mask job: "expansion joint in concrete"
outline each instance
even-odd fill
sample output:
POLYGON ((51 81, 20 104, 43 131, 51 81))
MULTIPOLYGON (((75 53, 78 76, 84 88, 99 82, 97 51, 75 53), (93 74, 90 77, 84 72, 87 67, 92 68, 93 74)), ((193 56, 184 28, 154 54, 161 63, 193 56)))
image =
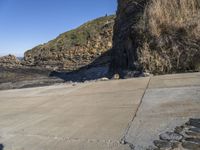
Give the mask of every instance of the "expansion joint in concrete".
POLYGON ((125 131, 125 133, 121 139, 120 142, 122 144, 128 144, 131 149, 134 149, 134 145, 131 143, 127 142, 126 137, 130 129, 131 125, 134 121, 135 117, 136 118, 141 105, 142 105, 143 99, 148 88, 149 88, 150 80, 151 82, 151 78, 150 76, 146 87, 144 90, 144 92, 141 98, 140 102, 134 115, 132 119, 128 125, 128 126, 125 131))

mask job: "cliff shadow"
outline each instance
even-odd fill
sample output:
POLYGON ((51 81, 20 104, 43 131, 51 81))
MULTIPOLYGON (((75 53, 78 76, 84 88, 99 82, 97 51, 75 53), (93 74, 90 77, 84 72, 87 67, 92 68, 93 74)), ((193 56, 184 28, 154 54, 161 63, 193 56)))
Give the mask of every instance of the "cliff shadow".
POLYGON ((93 62, 76 70, 68 72, 66 71, 53 71, 48 75, 51 77, 56 77, 61 79, 67 82, 71 82, 69 81, 76 82, 83 82, 91 80, 96 80, 104 77, 108 77, 109 79, 109 67, 111 59, 111 50, 108 50, 108 51, 104 53, 93 61, 93 62))
POLYGON ((4 149, 4 145, 2 144, 0 144, 0 150, 3 150, 4 149))

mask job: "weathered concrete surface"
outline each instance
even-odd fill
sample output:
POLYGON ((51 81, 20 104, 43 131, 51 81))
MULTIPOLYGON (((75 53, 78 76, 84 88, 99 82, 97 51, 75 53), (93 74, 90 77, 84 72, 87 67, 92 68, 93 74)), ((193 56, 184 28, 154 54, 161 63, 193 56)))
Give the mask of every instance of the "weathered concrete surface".
POLYGON ((115 81, 92 83, 79 84, 75 86, 69 85, 61 85, 37 88, 4 91, 0 91, 0 143, 5 146, 4 150, 86 150, 124 150, 129 149, 128 145, 121 145, 119 141, 123 136, 128 125, 134 116, 149 80, 149 78, 142 78, 138 79, 135 79, 119 81, 115 81))
POLYGON ((182 74, 159 76, 148 78, 141 78, 126 80, 112 81, 92 83, 77 84, 76 86, 68 85, 59 85, 46 87, 14 90, 0 91, 0 143, 5 146, 4 150, 60 150, 126 150, 130 149, 129 145, 134 144, 137 150, 144 150, 147 146, 151 145, 154 140, 158 139, 160 133, 171 130, 187 121, 191 117, 200 118, 200 73, 193 73, 191 74, 182 74), (121 145, 119 141, 123 139, 130 144, 121 145))
POLYGON ((125 136, 125 141, 132 144, 136 146, 136 150, 145 150, 148 146, 152 145, 153 141, 158 138, 161 133, 172 130, 177 126, 181 125, 187 121, 191 117, 200 118, 200 73, 194 73, 192 74, 181 74, 152 77, 148 88, 142 101, 142 103, 129 129, 127 134, 125 136))
POLYGON ((183 74, 176 74, 170 75, 156 76, 152 78, 148 88, 164 88, 181 87, 187 87, 196 86, 200 86, 200 73, 187 73, 183 74))

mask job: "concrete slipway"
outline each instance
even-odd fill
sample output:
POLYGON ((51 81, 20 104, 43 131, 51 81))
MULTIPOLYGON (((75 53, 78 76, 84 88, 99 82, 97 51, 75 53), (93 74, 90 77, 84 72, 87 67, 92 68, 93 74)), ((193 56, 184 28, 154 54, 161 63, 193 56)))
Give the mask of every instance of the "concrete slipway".
POLYGON ((146 146, 151 145, 153 140, 157 139, 159 134, 165 131, 168 131, 185 122, 191 117, 196 117, 200 118, 200 73, 192 73, 190 74, 180 74, 141 78, 123 80, 100 82, 94 82, 78 84, 76 86, 63 84, 46 87, 0 91, 0 143, 4 146, 4 150, 126 150, 130 149, 129 145, 125 145, 119 144, 121 140, 135 145, 137 149, 145 149, 146 146))

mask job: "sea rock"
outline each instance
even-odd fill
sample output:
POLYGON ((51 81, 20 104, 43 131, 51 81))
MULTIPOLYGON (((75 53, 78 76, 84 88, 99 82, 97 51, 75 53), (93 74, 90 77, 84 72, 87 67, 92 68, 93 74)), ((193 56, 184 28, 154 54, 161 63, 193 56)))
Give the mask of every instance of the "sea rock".
POLYGON ((20 60, 18 60, 16 56, 9 54, 9 55, 1 57, 0 58, 0 66, 7 67, 14 67, 21 66, 21 64, 20 60))

